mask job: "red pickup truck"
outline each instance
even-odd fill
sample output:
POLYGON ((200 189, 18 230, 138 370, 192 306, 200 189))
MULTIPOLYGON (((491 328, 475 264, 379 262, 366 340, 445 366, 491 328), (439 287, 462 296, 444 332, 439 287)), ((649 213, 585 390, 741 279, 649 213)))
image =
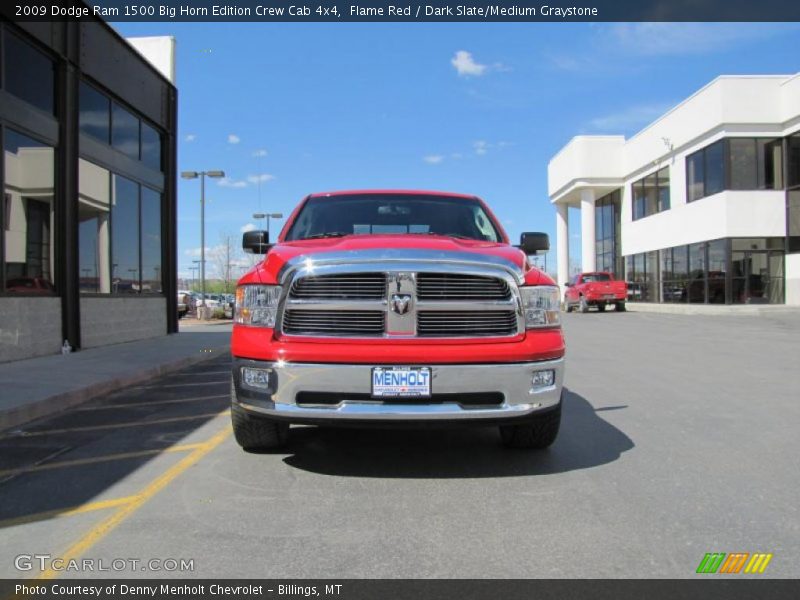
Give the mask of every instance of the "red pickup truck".
POLYGON ((590 306, 596 306, 599 312, 605 311, 606 307, 613 304, 617 311, 626 311, 627 285, 625 281, 615 280, 611 273, 604 272, 579 273, 568 283, 564 297, 565 311, 569 312, 576 307, 583 313, 588 312, 590 306))
POLYGON ((245 232, 242 245, 247 252, 265 254, 265 259, 241 278, 237 285, 232 343, 232 421, 236 440, 246 451, 279 446, 287 440, 291 424, 413 426, 468 424, 499 426, 502 441, 509 447, 545 448, 555 440, 560 425, 565 346, 561 328, 559 290, 550 277, 533 266, 527 257, 550 247, 546 233, 523 233, 519 247, 512 246, 499 223, 482 201, 474 196, 435 192, 405 191, 352 191, 309 195, 288 219, 275 244, 270 244, 267 231, 245 232))

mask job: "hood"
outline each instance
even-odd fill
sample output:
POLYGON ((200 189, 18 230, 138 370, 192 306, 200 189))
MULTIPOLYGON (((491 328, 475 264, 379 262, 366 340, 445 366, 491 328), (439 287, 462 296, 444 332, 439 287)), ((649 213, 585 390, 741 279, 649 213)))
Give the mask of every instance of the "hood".
POLYGON ((259 283, 272 284, 277 283, 283 270, 287 265, 310 259, 316 264, 350 262, 372 262, 381 260, 434 262, 447 260, 475 264, 481 263, 503 269, 514 274, 518 281, 531 285, 553 283, 549 277, 531 265, 522 251, 508 244, 473 240, 465 240, 444 236, 399 234, 395 235, 351 235, 342 237, 277 243, 272 247, 262 262, 241 278, 240 283, 259 283))

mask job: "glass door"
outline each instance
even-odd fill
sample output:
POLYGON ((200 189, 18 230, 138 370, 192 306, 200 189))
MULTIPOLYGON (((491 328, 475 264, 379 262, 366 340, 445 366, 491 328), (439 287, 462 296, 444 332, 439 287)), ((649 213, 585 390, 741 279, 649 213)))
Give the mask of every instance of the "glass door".
POLYGON ((784 252, 771 250, 749 250, 747 251, 733 251, 732 256, 732 301, 735 305, 739 303, 752 304, 779 304, 784 302, 783 293, 784 277, 783 273, 784 263, 784 252))

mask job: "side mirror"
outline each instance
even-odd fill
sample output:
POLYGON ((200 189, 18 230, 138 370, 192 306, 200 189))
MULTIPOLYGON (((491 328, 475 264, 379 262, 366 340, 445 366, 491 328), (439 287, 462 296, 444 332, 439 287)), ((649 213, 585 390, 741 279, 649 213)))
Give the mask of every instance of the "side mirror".
POLYGON ((572 287, 572 284, 570 283, 565 283, 564 286, 565 287, 567 288, 572 287))
POLYGON ((526 232, 521 234, 520 243, 519 247, 526 255, 534 255, 541 251, 548 251, 550 247, 548 234, 540 232, 526 232))
POLYGON ((243 237, 242 246, 245 252, 253 254, 266 254, 271 246, 269 242, 269 232, 260 230, 244 232, 243 237))

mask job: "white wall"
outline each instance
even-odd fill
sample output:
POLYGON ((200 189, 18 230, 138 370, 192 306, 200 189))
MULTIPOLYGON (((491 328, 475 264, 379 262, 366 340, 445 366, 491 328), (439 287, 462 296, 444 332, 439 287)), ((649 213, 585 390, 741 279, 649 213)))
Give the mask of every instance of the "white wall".
POLYGON ((669 210, 635 221, 630 219, 630 188, 625 196, 621 242, 623 256, 659 249, 728 237, 785 237, 785 193, 781 191, 726 191, 689 203, 677 203, 669 210))
POLYGON ((170 83, 175 84, 175 38, 171 36, 154 36, 152 37, 136 37, 126 38, 126 41, 132 46, 160 72, 168 79, 170 83))
POLYGON ((787 254, 785 260, 785 270, 786 280, 785 284, 786 288, 785 300, 787 305, 800 306, 800 254, 787 254))

